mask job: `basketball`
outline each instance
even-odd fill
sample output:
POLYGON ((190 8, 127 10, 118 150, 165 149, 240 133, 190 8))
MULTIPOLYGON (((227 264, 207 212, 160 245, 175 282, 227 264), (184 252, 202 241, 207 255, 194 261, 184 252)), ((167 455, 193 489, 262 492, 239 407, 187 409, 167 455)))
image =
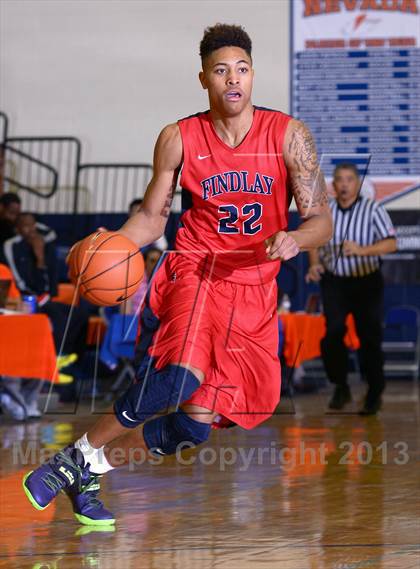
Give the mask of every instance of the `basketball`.
POLYGON ((71 280, 77 287, 82 297, 95 305, 112 306, 120 304, 134 294, 143 279, 144 269, 144 263, 142 255, 135 243, 126 237, 116 232, 95 232, 73 246, 67 260, 69 267, 69 276, 71 280))

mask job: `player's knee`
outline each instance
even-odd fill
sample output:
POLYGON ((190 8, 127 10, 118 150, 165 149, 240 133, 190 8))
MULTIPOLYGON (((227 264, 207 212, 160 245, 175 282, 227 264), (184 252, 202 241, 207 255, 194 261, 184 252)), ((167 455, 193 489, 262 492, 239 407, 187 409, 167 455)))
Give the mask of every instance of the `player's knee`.
POLYGON ((205 375, 201 369, 191 365, 192 364, 182 362, 181 361, 180 366, 187 369, 194 374, 197 379, 202 383, 204 380, 205 375))
POLYGON ((203 423, 195 420, 180 409, 178 412, 156 418, 148 422, 144 425, 143 432, 144 441, 149 449, 156 454, 173 454, 184 447, 187 448, 201 444, 207 440, 209 436, 211 428, 210 424, 203 423))
POLYGON ((195 391, 200 386, 200 382, 191 371, 181 366, 169 365, 161 370, 152 369, 140 382, 135 383, 114 403, 114 411, 121 424, 127 428, 133 428, 144 422, 157 413, 167 410, 171 407, 177 407, 190 398, 195 391))

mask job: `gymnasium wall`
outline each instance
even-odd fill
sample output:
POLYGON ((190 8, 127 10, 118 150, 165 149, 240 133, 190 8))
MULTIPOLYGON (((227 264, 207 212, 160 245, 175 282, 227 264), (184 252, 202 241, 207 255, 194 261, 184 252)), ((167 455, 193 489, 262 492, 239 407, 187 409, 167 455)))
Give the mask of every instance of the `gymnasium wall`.
POLYGON ((253 40, 256 77, 254 100, 258 104, 288 111, 289 83, 289 4, 286 0, 217 1, 197 0, 119 0, 59 0, 1 0, 0 5, 0 44, 2 73, 0 85, 1 108, 10 115, 12 135, 73 135, 81 138, 83 145, 83 162, 102 161, 151 162, 154 141, 162 126, 179 118, 208 108, 207 98, 198 81, 200 66, 198 47, 204 28, 217 22, 238 23, 245 27, 253 40))
MULTIPOLYGON (((82 162, 151 162, 154 141, 162 126, 179 118, 207 108, 206 92, 202 90, 197 77, 200 66, 198 46, 204 28, 219 21, 242 24, 253 38, 256 75, 253 101, 258 104, 289 111, 290 73, 289 51, 290 29, 288 0, 104 0, 1 0, 0 5, 0 106, 10 117, 10 135, 72 135, 80 138, 83 145, 82 162)), ((387 204, 388 209, 419 209, 420 193, 414 192, 387 204)))

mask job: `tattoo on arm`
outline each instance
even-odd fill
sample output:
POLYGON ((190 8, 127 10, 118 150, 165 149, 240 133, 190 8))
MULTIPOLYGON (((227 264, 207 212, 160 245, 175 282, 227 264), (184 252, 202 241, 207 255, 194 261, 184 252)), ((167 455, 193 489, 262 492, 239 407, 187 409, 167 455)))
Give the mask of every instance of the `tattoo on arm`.
POLYGON ((288 155, 288 161, 291 167, 289 169, 291 187, 297 206, 303 216, 308 215, 312 207, 322 206, 328 203, 325 179, 318 163, 316 149, 314 140, 310 132, 303 123, 299 123, 293 132, 287 149, 288 155))
POLYGON ((166 198, 165 203, 160 213, 161 216, 165 218, 169 218, 172 203, 174 194, 176 188, 179 171, 180 170, 176 170, 174 173, 171 185, 166 198))

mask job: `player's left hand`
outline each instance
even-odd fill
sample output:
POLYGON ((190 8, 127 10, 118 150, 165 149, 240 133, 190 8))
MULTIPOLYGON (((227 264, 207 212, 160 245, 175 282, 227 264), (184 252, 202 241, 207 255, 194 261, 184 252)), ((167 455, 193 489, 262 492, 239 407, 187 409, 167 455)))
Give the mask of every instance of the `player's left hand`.
POLYGON ((353 241, 344 241, 343 246, 343 253, 345 256, 349 256, 353 255, 360 256, 362 253, 362 247, 357 243, 353 241))
POLYGON ((297 255, 300 251, 300 250, 295 240, 286 232, 280 231, 265 241, 266 247, 266 253, 269 260, 281 259, 285 261, 297 255))

